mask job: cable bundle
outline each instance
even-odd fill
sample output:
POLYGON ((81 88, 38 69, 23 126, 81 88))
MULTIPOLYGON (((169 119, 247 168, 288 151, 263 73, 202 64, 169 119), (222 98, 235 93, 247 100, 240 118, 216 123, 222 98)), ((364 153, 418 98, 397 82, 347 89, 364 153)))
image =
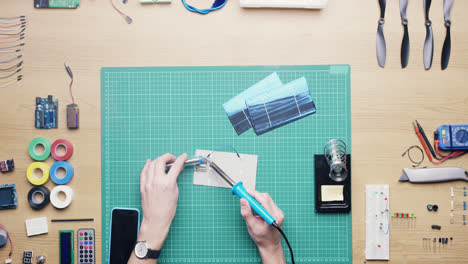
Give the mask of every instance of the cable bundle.
POLYGON ((269 76, 232 99, 223 105, 226 112, 237 133, 241 134, 252 127, 257 135, 260 135, 277 128, 312 114, 316 112, 316 108, 310 93, 306 79, 303 77, 283 85, 276 73, 274 73, 269 76))
POLYGON ((22 69, 23 60, 21 52, 24 45, 23 39, 25 38, 26 22, 25 16, 19 16, 15 17, 0 17, 0 89, 11 85, 21 80, 23 76, 18 74, 22 69))

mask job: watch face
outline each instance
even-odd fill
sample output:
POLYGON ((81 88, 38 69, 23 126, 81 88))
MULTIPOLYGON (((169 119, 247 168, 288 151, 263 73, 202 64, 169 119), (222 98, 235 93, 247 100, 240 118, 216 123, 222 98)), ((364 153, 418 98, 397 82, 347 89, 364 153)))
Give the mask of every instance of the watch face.
POLYGON ((148 247, 145 241, 141 241, 137 243, 135 247, 135 254, 138 258, 142 258, 146 257, 146 256, 148 252, 148 247))

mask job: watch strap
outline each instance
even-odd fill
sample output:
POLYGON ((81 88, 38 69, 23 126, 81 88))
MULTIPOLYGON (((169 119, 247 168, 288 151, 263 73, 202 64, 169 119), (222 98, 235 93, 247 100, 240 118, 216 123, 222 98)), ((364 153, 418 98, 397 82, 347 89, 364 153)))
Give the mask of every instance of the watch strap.
POLYGON ((159 250, 154 250, 148 249, 148 250, 147 254, 145 258, 150 259, 158 259, 160 255, 161 251, 159 250))

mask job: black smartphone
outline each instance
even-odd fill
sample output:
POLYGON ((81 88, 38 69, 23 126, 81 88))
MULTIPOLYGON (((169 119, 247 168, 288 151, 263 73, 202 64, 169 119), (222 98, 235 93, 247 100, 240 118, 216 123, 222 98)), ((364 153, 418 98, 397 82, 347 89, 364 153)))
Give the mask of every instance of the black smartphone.
POLYGON ((125 208, 113 208, 111 216, 111 227, 110 240, 109 263, 112 264, 120 264, 127 263, 130 257, 135 245, 137 238, 139 230, 139 222, 140 214, 137 209, 125 208))

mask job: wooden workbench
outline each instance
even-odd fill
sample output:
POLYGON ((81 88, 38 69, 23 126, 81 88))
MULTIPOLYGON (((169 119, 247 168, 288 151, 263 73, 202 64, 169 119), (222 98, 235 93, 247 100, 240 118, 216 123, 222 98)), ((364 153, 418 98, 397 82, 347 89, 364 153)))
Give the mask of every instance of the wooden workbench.
MULTIPOLYGON (((353 238, 353 258, 355 263, 363 263, 365 259, 365 184, 390 184, 391 212, 412 212, 417 214, 417 227, 411 229, 394 224, 391 230, 391 263, 468 263, 468 226, 449 225, 449 186, 463 183, 420 185, 397 182, 403 167, 411 166, 407 158, 400 157, 405 149, 418 143, 410 122, 417 118, 429 134, 440 124, 467 123, 468 101, 467 83, 468 79, 468 19, 465 15, 468 5, 467 1, 456 1, 452 13, 452 54, 448 70, 440 71, 440 58, 445 32, 443 25, 442 0, 433 1, 430 15, 433 22, 435 42, 433 69, 424 71, 422 51, 425 34, 422 0, 409 2, 408 12, 411 48, 409 66, 404 71, 400 67, 400 47, 402 37, 398 1, 388 1, 386 14, 385 35, 387 43, 387 62, 385 70, 378 67, 375 52, 375 41, 378 16, 378 1, 330 0, 328 8, 322 11, 288 10, 248 10, 239 8, 238 0, 230 0, 223 9, 205 16, 188 12, 179 1, 164 5, 141 5, 135 0, 122 7, 121 1, 115 1, 135 21, 130 26, 113 10, 109 0, 84 0, 77 10, 34 10, 32 0, 2 0, 0 4, 0 16, 26 15, 28 20, 24 52, 23 80, 17 85, 0 90, 0 159, 14 158, 17 168, 13 173, 0 175, 0 184, 13 183, 17 185, 19 205, 17 209, 0 211, 0 221, 11 231, 15 246, 13 261, 18 264, 24 250, 33 250, 36 255, 45 254, 49 263, 58 263, 58 230, 95 227, 97 244, 101 243, 100 128, 100 68, 104 66, 178 66, 308 64, 350 64, 352 72, 353 238), (34 211, 29 207, 26 197, 31 186, 26 179, 26 168, 32 161, 27 152, 28 142, 37 135, 51 139, 66 138, 74 143, 75 151, 70 161, 75 167, 75 176, 69 185, 75 190, 75 198, 70 207, 61 212, 50 205, 42 211, 34 211), (34 129, 34 97, 58 96, 60 100, 60 128, 51 130, 34 129), (55 218, 94 217, 94 223, 49 223, 49 234, 27 239, 24 220, 47 215, 49 220, 55 218), (80 129, 75 131, 67 130, 65 124, 65 105, 69 103, 68 86, 69 80, 63 65, 67 60, 75 75, 74 96, 80 107, 80 129), (422 237, 454 237, 453 245, 436 253, 422 248, 422 237), (440 205, 439 213, 429 213, 426 209, 428 203, 440 205), (431 224, 442 224, 442 231, 434 232, 430 228, 431 224)), ((445 163, 449 166, 468 167, 468 158, 464 157, 445 163)), ((0 262, 7 256, 7 248, 0 250, 0 262)), ((101 247, 97 252, 97 263, 101 263, 101 247)), ((51 189, 54 184, 48 181, 47 186, 51 189)), ((212 4, 202 0, 206 7, 212 4)))

